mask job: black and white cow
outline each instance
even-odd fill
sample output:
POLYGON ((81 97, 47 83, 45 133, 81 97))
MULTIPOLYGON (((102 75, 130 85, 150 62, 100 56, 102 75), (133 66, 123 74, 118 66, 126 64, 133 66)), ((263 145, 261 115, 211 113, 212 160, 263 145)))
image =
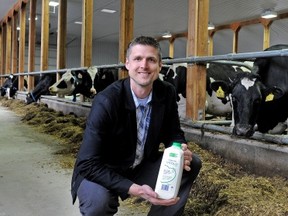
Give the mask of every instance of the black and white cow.
POLYGON ((49 89, 50 86, 55 82, 56 78, 55 74, 45 74, 40 77, 39 81, 36 86, 32 91, 27 94, 26 99, 26 104, 29 104, 33 102, 37 102, 40 99, 41 95, 48 95, 50 94, 49 89))
MULTIPOLYGON (((227 117, 231 115, 232 109, 230 103, 226 100, 217 98, 216 94, 211 90, 210 83, 216 80, 221 80, 228 81, 234 79, 239 72, 239 70, 236 70, 232 64, 210 63, 207 67, 206 91, 206 105, 205 109, 206 113, 211 115, 218 116, 222 116, 227 117)), ((171 83, 175 86, 178 96, 177 101, 181 100, 180 99, 179 94, 186 98, 186 78, 187 68, 184 66, 179 66, 174 69, 170 67, 162 67, 160 74, 160 79, 171 83)))
POLYGON ((98 69, 92 66, 85 70, 69 70, 62 75, 61 79, 49 87, 50 94, 58 94, 63 96, 66 95, 73 95, 73 101, 76 102, 76 95, 80 93, 86 97, 93 98, 97 93, 101 91, 117 79, 118 79, 118 73, 116 78, 115 76, 115 72, 109 69, 98 69))
POLYGON ((6 79, 0 89, 1 93, 1 96, 3 96, 7 95, 8 99, 14 98, 15 95, 18 89, 18 82, 16 82, 16 81, 18 77, 13 76, 13 74, 10 74, 10 75, 6 77, 6 79))
MULTIPOLYGON (((211 87, 218 92, 218 97, 226 97, 229 93, 233 106, 234 125, 233 132, 234 135, 250 137, 254 134, 256 124, 258 130, 263 133, 280 133, 286 130, 286 126, 280 127, 280 131, 271 131, 275 126, 279 126, 280 122, 285 122, 288 116, 288 57, 282 56, 276 57, 257 58, 254 62, 253 74, 240 74, 233 82, 227 83, 221 81, 212 83, 211 87)), ((288 49, 288 45, 276 45, 264 50, 267 51, 284 49, 288 49)))

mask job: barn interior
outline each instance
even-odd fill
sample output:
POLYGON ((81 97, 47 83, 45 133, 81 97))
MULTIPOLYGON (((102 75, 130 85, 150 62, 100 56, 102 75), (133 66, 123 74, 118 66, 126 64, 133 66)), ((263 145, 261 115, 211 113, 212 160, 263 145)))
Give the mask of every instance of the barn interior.
MULTIPOLYGON (((261 18, 261 14, 266 13, 270 10, 278 15, 276 18, 271 18, 270 35, 270 45, 287 43, 288 25, 287 19, 288 7, 286 0, 261 0, 241 1, 214 0, 209 2, 209 23, 215 27, 213 55, 232 53, 233 39, 233 25, 243 21, 244 24, 239 31, 238 52, 253 52, 263 50, 263 34, 265 21, 261 18)), ((187 32, 188 28, 188 1, 158 0, 157 1, 149 0, 142 1, 136 0, 134 3, 134 36, 144 35, 148 35, 159 38, 168 33, 176 37, 174 44, 174 58, 186 57, 186 50, 187 38, 177 36, 187 32)), ((120 1, 116 0, 96 0, 93 5, 93 44, 104 43, 110 44, 111 49, 110 52, 111 58, 98 60, 93 64, 108 64, 117 63, 117 55, 119 39, 119 25, 120 1), (111 54, 114 50, 115 54, 111 54)), ((81 42, 82 0, 69 0, 67 5, 68 9, 67 16, 67 40, 66 45, 68 49, 79 46, 81 42)), ((49 41, 50 46, 55 48, 57 43, 57 32, 58 12, 59 6, 50 6, 49 41)), ((36 18, 36 43, 40 46, 41 34, 41 13, 42 1, 37 1, 36 18)), ((1 0, 0 17, 3 21, 17 0, 9 1, 1 0)), ((162 42, 163 56, 169 56, 169 38, 162 42)), ((67 68, 73 67, 72 62, 68 61, 67 68)), ((27 21, 29 17, 29 6, 27 6, 27 21)))
MULTIPOLYGON (((233 53, 261 52, 265 47, 277 44, 288 44, 288 7, 287 0, 251 0, 247 1, 225 0, 210 0, 208 21, 204 26, 215 28, 207 30, 208 38, 213 36, 213 46, 209 48, 209 55, 224 55, 233 53), (269 12, 276 13, 277 17, 267 19, 260 16, 269 12), (237 33, 237 44, 235 44, 235 37, 237 33)), ((251 140, 234 138, 230 137, 231 130, 209 125, 204 122, 198 122, 191 129, 191 124, 195 124, 189 119, 185 119, 186 111, 186 104, 178 103, 181 110, 183 128, 189 140, 199 144, 217 154, 235 161, 251 171, 265 175, 270 174, 275 176, 279 173, 286 176, 285 184, 287 184, 287 146, 282 142, 287 142, 287 135, 277 137, 256 133, 251 140), (262 170, 263 163, 267 163, 266 170, 262 170), (264 162, 263 158, 270 158, 264 162), (262 140, 266 140, 263 146, 262 140)), ((161 0, 134 0, 133 36, 150 35, 160 40, 163 56, 171 57, 175 59, 187 57, 187 32, 189 28, 188 13, 189 1, 161 0), (171 52, 171 41, 173 41, 173 52, 171 52), (163 37, 171 34, 170 38, 163 37)), ((121 0, 95 0, 93 6, 92 65, 107 65, 119 63, 120 31, 119 21, 121 12, 121 0)), ((65 46, 67 50, 65 62, 65 68, 81 68, 81 50, 82 12, 83 0, 67 0, 67 29, 65 46)), ((49 7, 49 53, 47 69, 52 71, 57 68, 57 42, 59 5, 53 6, 49 7)), ((26 6, 25 58, 24 71, 28 71, 29 65, 28 60, 29 21, 30 5, 32 1, 0 0, 0 17, 1 23, 0 28, 8 21, 11 14, 11 9, 19 2, 25 2, 26 6)), ((43 96, 41 102, 45 103, 55 110, 64 110, 68 114, 74 111, 79 117, 90 110, 90 103, 83 102, 72 103, 68 97, 69 102, 62 98, 53 98, 52 102, 50 96, 43 96)), ((36 35, 35 46, 35 66, 33 71, 39 72, 41 68, 41 34, 42 4, 45 0, 37 0, 36 4, 35 31, 36 35)), ((253 186, 261 188, 263 193, 276 193, 270 184, 261 183, 260 187, 256 182, 253 186)), ((199 194, 213 199, 223 185, 218 185, 213 188, 213 183, 208 194, 199 194)), ((262 205, 263 211, 254 214, 265 215, 269 206, 262 205)), ((6 65, 2 64, 2 70, 0 74, 0 78, 8 73, 5 69, 6 65)), ((27 92, 19 92, 18 98, 24 99, 27 92)), ((225 181, 226 173, 218 173, 225 181)), ((212 167, 213 171, 218 172, 218 168, 212 167)), ((237 173, 238 167, 231 171, 237 173)), ((31 109, 37 105, 29 105, 31 109)), ((207 45, 212 44, 208 39, 207 45)), ((41 121, 43 116, 38 116, 41 121)), ((237 196, 236 201, 241 199, 237 196)), ((208 174, 212 171, 206 170, 208 174)), ((273 210, 271 206, 269 213, 273 210)), ((18 36, 21 31, 17 31, 18 36)), ((42 111, 47 109, 42 107, 42 111)), ((18 103, 19 107, 23 104, 18 103)), ((0 79, 0 83, 4 81, 0 79)))

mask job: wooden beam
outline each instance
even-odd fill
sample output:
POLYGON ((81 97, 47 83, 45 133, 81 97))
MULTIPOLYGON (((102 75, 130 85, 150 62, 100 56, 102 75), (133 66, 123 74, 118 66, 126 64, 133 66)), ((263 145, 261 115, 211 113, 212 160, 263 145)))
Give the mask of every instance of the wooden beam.
POLYGON ((82 24, 81 43, 81 66, 84 67, 88 67, 92 65, 92 47, 93 27, 93 1, 89 0, 83 0, 82 3, 82 24))
POLYGON ((42 0, 42 11, 41 30, 41 53, 40 66, 40 70, 43 71, 48 70, 49 66, 49 61, 48 63, 49 57, 48 58, 49 48, 49 24, 50 20, 49 7, 49 0, 42 0))
POLYGON ((175 39, 173 36, 171 39, 170 37, 169 44, 169 57, 173 58, 174 56, 174 43, 175 39))
POLYGON ((30 1, 28 0, 18 0, 18 2, 13 5, 13 6, 2 19, 0 22, 0 23, 4 23, 7 22, 8 19, 13 17, 14 13, 15 12, 19 12, 22 8, 25 5, 30 1))
POLYGON ((208 38, 208 55, 211 56, 213 55, 214 51, 214 42, 213 35, 214 37, 214 32, 210 31, 212 32, 209 31, 208 38))
MULTIPOLYGON (((119 62, 121 63, 125 63, 126 59, 126 50, 130 41, 133 39, 134 31, 134 0, 121 0, 120 24, 119 35, 119 62)), ((119 69, 119 79, 127 77, 128 75, 127 71, 123 69, 119 69)))
MULTIPOLYGON (((0 75, 3 75, 4 74, 3 65, 3 60, 4 56, 3 52, 4 54, 3 45, 3 29, 1 26, 0 31, 0 75)), ((0 80, 0 85, 2 86, 4 79, 1 77, 0 80)))
MULTIPOLYGON (((37 0, 30 0, 30 11, 29 18, 30 16, 29 27, 29 33, 28 52, 28 72, 35 71, 35 55, 36 37, 36 19, 35 21, 36 16, 37 0)), ((28 75, 27 83, 28 87, 28 92, 34 89, 34 80, 35 80, 34 76, 28 75)))
POLYGON ((18 33, 17 29, 18 19, 18 12, 15 11, 14 15, 12 19, 12 69, 11 67, 12 73, 17 73, 18 61, 18 33))
POLYGON ((25 68, 25 42, 26 24, 26 5, 25 5, 21 8, 20 12, 19 27, 20 27, 19 36, 19 63, 18 72, 24 72, 25 68))
POLYGON ((2 75, 6 74, 5 73, 5 45, 4 41, 5 43, 6 33, 6 25, 7 24, 3 23, 1 25, 1 57, 0 55, 1 61, 1 69, 0 67, 2 75))
POLYGON ((263 50, 269 47, 270 47, 270 27, 273 22, 272 20, 262 19, 261 22, 264 27, 263 38, 263 50))
POLYGON ((240 23, 233 23, 232 25, 231 23, 231 28, 233 31, 234 32, 233 37, 233 48, 232 52, 235 53, 239 52, 238 51, 238 44, 239 32, 241 28, 241 27, 240 23))
POLYGON ((59 1, 58 20, 58 25, 57 44, 57 69, 62 69, 66 67, 66 45, 67 25, 67 0, 61 0, 59 1))
MULTIPOLYGON (((206 56, 208 51, 208 31, 207 33, 208 26, 209 4, 209 0, 188 0, 188 11, 188 28, 187 51, 187 56, 206 56)), ((194 120, 203 120, 205 117, 206 86, 206 65, 195 65, 188 64, 187 71, 186 101, 186 116, 194 120)))
POLYGON ((10 17, 7 21, 6 30, 6 57, 5 55, 6 60, 5 71, 6 74, 10 74, 11 72, 11 52, 12 54, 11 50, 12 36, 12 20, 10 17))

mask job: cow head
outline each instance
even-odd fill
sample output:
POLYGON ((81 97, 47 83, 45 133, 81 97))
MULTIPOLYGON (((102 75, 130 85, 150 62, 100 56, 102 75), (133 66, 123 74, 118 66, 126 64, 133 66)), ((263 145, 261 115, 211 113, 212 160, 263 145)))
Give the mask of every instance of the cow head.
POLYGON ((118 73, 118 69, 108 68, 99 68, 94 80, 94 86, 96 90, 96 94, 97 93, 103 90, 109 85, 115 81, 118 77, 117 75, 118 73))
POLYGON ((29 104, 33 102, 37 102, 40 99, 41 95, 45 95, 49 94, 49 90, 48 89, 51 84, 55 81, 55 76, 51 74, 46 74, 42 76, 41 77, 35 88, 34 87, 33 91, 29 92, 26 97, 26 104, 29 104))
POLYGON ((93 85, 94 81, 94 78, 98 70, 94 70, 90 68, 87 69, 89 70, 69 70, 62 75, 61 79, 49 87, 49 90, 51 94, 58 94, 63 96, 66 95, 73 95, 73 101, 76 101, 76 93, 80 93, 87 97, 91 97, 90 98, 94 96, 96 92, 93 85))
POLYGON ((262 103, 268 103, 273 100, 277 99, 283 95, 283 93, 280 88, 275 87, 267 89, 260 80, 260 78, 258 75, 244 72, 245 73, 239 73, 234 81, 229 83, 222 81, 216 81, 211 83, 211 87, 216 93, 218 98, 225 100, 229 96, 233 111, 233 134, 239 136, 244 136, 249 137, 253 135, 254 131, 254 127, 256 123, 258 114, 262 103))
POLYGON ((63 74, 60 80, 55 83, 51 86, 49 88, 50 93, 53 94, 58 94, 62 96, 67 95, 71 95, 75 88, 75 84, 76 86, 79 81, 80 83, 80 77, 78 78, 75 71, 68 70, 68 71, 63 74))
POLYGON ((13 76, 15 75, 11 74, 7 76, 5 81, 1 87, 0 89, 1 91, 1 96, 3 96, 7 95, 8 99, 13 98, 14 98, 15 95, 18 89, 17 88, 14 83, 16 80, 18 78, 13 76))
POLYGON ((163 66, 159 74, 159 78, 164 81, 171 83, 175 88, 177 95, 177 101, 181 101, 180 100, 179 94, 182 94, 183 97, 186 98, 186 71, 187 71, 186 67, 182 66, 178 66, 174 71, 173 66, 166 67, 168 66, 163 66))

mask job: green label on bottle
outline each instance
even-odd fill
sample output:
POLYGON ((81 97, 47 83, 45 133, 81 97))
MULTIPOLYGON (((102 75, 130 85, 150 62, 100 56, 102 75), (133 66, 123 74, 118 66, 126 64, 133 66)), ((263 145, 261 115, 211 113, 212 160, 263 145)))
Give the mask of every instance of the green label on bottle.
POLYGON ((177 157, 177 153, 174 153, 172 152, 168 155, 171 157, 177 157))

